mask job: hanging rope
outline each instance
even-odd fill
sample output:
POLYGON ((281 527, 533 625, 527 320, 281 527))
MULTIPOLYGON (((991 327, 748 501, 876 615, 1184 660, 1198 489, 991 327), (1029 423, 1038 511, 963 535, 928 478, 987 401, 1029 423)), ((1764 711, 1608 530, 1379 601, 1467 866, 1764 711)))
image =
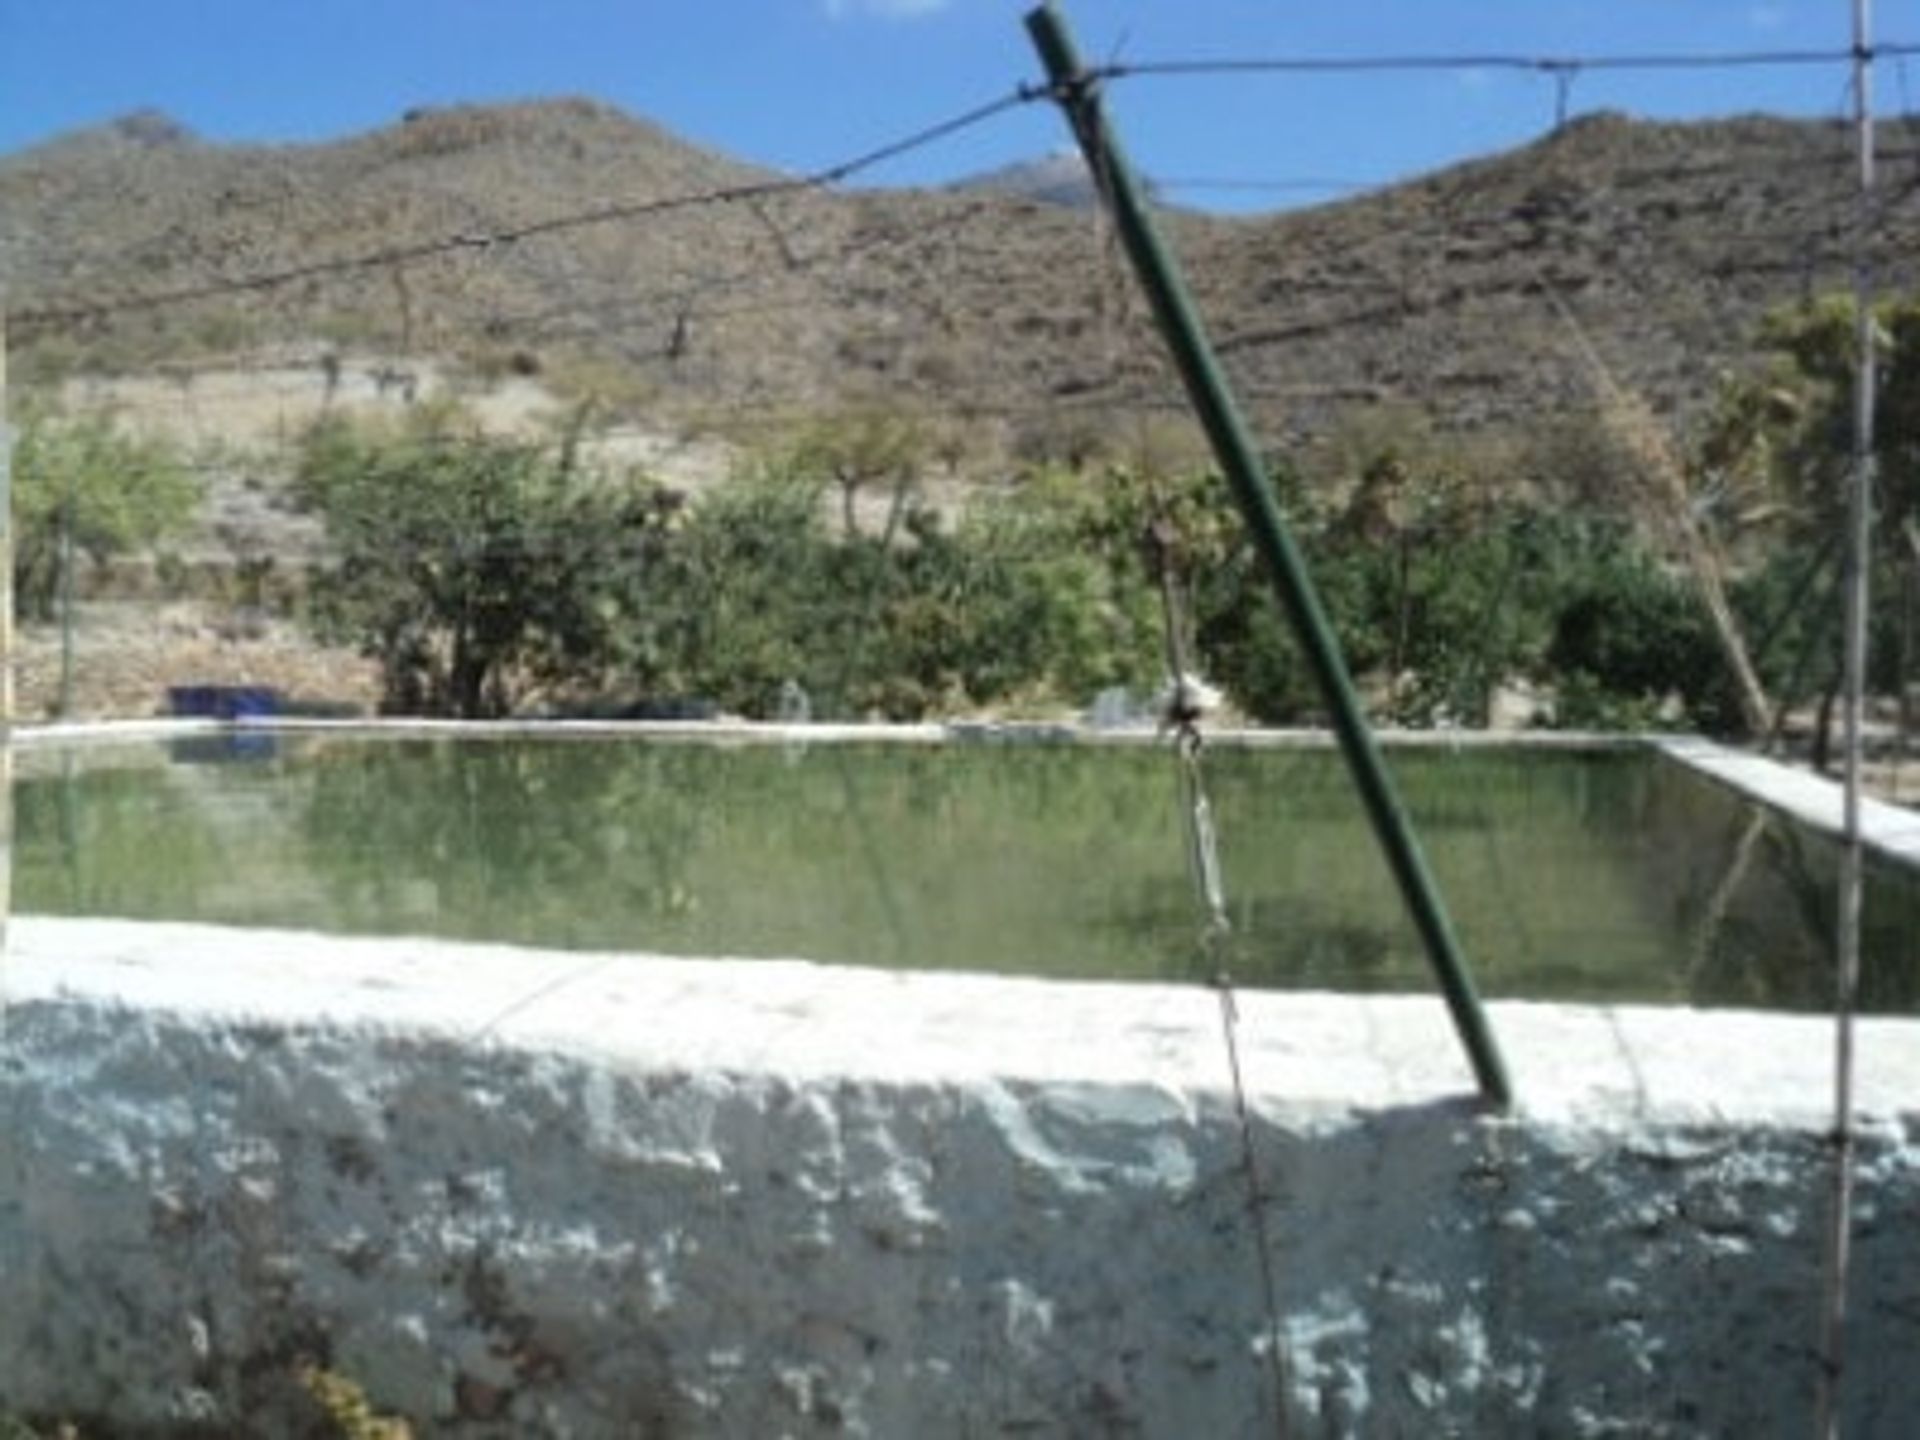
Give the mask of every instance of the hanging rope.
POLYGON ((1230 1075, 1249 1215, 1257 1249, 1267 1332, 1266 1349, 1272 1382, 1275 1434, 1286 1436, 1287 1380, 1275 1263, 1238 1040, 1238 1013, 1230 967, 1231 926, 1219 861, 1217 835, 1203 775, 1201 720, 1218 698, 1190 666, 1176 575, 1176 537, 1172 524, 1163 517, 1152 522, 1147 537, 1162 599, 1168 684, 1159 701, 1161 723, 1174 736, 1189 865, 1202 915, 1200 956, 1217 996, 1230 1075))

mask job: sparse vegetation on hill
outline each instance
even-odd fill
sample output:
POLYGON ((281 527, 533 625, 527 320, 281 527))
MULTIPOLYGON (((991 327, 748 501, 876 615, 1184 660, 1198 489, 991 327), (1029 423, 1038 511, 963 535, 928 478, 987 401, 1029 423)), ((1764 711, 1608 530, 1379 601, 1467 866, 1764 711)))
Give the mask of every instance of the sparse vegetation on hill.
MULTIPOLYGON (((1087 417, 1112 430, 1123 416, 1177 403, 1127 276, 1087 213, 991 192, 812 192, 673 210, 80 326, 17 327, 12 341, 29 371, 192 363, 277 340, 312 340, 580 380, 635 409, 755 434, 762 416, 875 393, 1017 429, 1087 417)), ((1622 379, 1667 414, 1697 415, 1770 308, 1843 283, 1848 208, 1844 134, 1834 125, 1758 118, 1678 126, 1599 115, 1515 151, 1328 206, 1260 218, 1167 217, 1196 287, 1266 434, 1293 444, 1331 433, 1340 415, 1377 403, 1420 409, 1448 429, 1494 428, 1592 402, 1546 293, 1574 308, 1622 379)), ((324 146, 236 147, 199 144, 150 116, 0 159, 0 249, 15 309, 98 303, 769 178, 602 105, 564 101, 421 112, 381 131, 324 146)), ((1902 176, 1911 161, 1894 126, 1876 258, 1889 285, 1920 280, 1920 195, 1902 176)))

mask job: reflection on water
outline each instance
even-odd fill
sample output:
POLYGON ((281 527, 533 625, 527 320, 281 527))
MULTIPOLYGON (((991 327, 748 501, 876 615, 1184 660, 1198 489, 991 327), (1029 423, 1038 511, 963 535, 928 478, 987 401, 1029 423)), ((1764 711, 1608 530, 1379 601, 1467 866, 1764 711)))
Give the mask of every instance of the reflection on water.
MULTIPOLYGON (((504 940, 518 943, 1124 978, 1189 978, 1198 969, 1200 922, 1187 875, 1172 759, 1157 750, 1071 747, 747 747, 567 740, 442 742, 339 739, 291 742, 224 764, 89 764, 16 782, 16 887, 21 910, 504 940)), ((1420 751, 1397 753, 1392 763, 1482 988, 1490 994, 1820 1008, 1829 1003, 1835 848, 1654 757, 1625 753, 1420 751)), ((1430 988, 1425 961, 1337 758, 1326 750, 1212 750, 1207 761, 1234 930, 1229 954, 1237 981, 1253 985, 1377 990, 1430 988)), ((1867 886, 1864 987, 1870 1009, 1920 1009, 1920 884, 1876 866, 1867 886)))

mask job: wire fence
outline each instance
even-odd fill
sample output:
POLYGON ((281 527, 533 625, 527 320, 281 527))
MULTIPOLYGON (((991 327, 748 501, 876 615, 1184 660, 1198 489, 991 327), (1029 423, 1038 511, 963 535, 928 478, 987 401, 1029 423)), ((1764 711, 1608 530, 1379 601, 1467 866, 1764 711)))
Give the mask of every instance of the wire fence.
MULTIPOLYGON (((112 414, 124 427, 165 437, 209 497, 194 530, 147 555, 92 561, 84 543, 66 555, 78 582, 61 590, 93 621, 128 605, 149 613, 268 593, 289 613, 214 621, 201 638, 269 631, 298 651, 300 572, 327 556, 325 532, 289 490, 301 440, 324 415, 405 417, 437 404, 463 404, 484 423, 555 454, 578 441, 593 462, 656 472, 695 498, 797 443, 824 413, 897 411, 922 435, 922 491, 949 508, 1015 482, 1025 466, 1125 455, 1153 437, 1192 460, 1181 397, 1098 213, 960 191, 902 198, 846 186, 1051 95, 1025 84, 804 174, 644 194, 254 268, 171 264, 151 286, 155 250, 138 238, 79 291, 56 284, 14 295, 9 343, 65 405, 112 414), (563 241, 595 232, 640 259, 579 261, 563 241), (124 344, 137 359, 124 374, 90 371, 85 356, 124 344), (724 244, 701 244, 700 229, 722 211, 741 223, 724 244), (326 339, 329 313, 359 314, 352 333, 326 339), (656 257, 643 248, 670 228, 677 247, 656 257)), ((1385 181, 1330 175, 1166 175, 1159 193, 1335 197, 1332 205, 1262 222, 1170 213, 1238 389, 1276 448, 1313 468, 1371 414, 1461 436, 1517 424, 1519 411, 1595 408, 1581 365, 1543 318, 1566 306, 1656 410, 1691 424, 1752 335, 1733 333, 1702 296, 1635 297, 1649 254, 1693 246, 1705 289, 1745 315, 1839 288, 1854 244, 1843 139, 1803 127, 1768 161, 1765 187, 1732 131, 1701 128, 1649 154, 1590 157, 1558 109, 1550 132, 1513 167, 1385 181), (1420 244, 1387 230, 1354 247, 1337 243, 1342 217, 1372 202, 1432 207, 1420 244), (1606 216, 1602 199, 1581 195, 1583 167, 1605 163, 1612 185, 1657 190, 1635 214, 1606 216), (1265 225, 1270 242, 1246 244, 1247 227, 1265 225)), ((1097 67, 1091 78, 1106 85, 1481 71, 1582 79, 1591 104, 1613 78, 1645 72, 1846 69, 1856 56, 1839 48, 1563 55, 1505 54, 1144 58, 1097 67)), ((91 682, 130 668, 136 682, 47 692, 50 632, 30 622, 25 633, 25 710, 102 713, 154 704, 167 676, 105 644, 90 667, 83 653, 111 627, 57 626, 91 682)), ((1907 124, 1888 126, 1868 240, 1898 284, 1920 219, 1920 154, 1907 124)), ((242 644, 187 646, 192 674, 255 676, 242 644)), ((1900 73, 1917 47, 1893 40, 1868 58, 1900 73)), ((887 486, 867 485, 859 514, 884 524, 887 486)))
MULTIPOLYGON (((122 715, 262 686, 314 709, 708 702, 710 695, 567 692, 540 668, 604 643, 593 685, 742 631, 739 709, 790 705, 801 654, 762 622, 790 606, 824 647, 807 687, 844 713, 1010 702, 1034 677, 976 653, 932 678, 881 670, 884 658, 1016 646, 1029 568, 1064 587, 1091 585, 1070 549, 1113 519, 1057 500, 1046 524, 995 524, 1060 477, 1095 491, 1102 463, 1147 476, 1143 507, 1184 504, 1173 470, 1200 462, 1181 398, 1099 212, 962 193, 898 197, 844 188, 890 163, 1055 96, 1025 84, 808 174, 645 195, 252 269, 190 266, 149 287, 141 245, 125 250, 126 267, 27 297, 8 318, 8 342, 42 374, 18 415, 58 402, 167 443, 166 467, 194 481, 195 512, 164 548, 114 525, 120 497, 74 466, 21 476, 23 563, 39 565, 16 658, 23 713, 122 715), (411 688, 435 639, 406 614, 361 606, 354 580, 431 598, 454 572, 482 577, 486 603, 539 612, 562 638, 527 669, 525 692, 411 688), (560 240, 599 231, 635 247, 670 224, 695 237, 644 273, 618 254, 590 279, 560 240), (269 297, 285 309, 246 318, 277 333, 252 346, 141 327, 269 297), (444 471, 468 491, 428 496, 440 509, 391 509, 392 492, 444 471), (129 374, 90 369, 85 351, 119 335, 143 351, 129 374), (551 489, 552 509, 514 518, 502 477, 551 489), (480 272, 499 281, 477 321, 446 318, 480 272), (840 608, 791 583, 803 566, 840 579, 840 608), (353 336, 314 338, 342 302, 371 316, 353 336), (718 211, 741 217, 743 233, 706 245, 695 228, 718 211), (954 613, 995 603, 999 636, 952 624, 954 613), (384 453, 368 438, 326 429, 337 418, 387 426, 384 453), (807 481, 816 528, 796 527, 789 493, 807 481), (639 600, 600 581, 666 576, 639 600), (703 507, 743 507, 707 531, 703 507)), ((1756 562, 1763 526, 1735 509, 1767 498, 1735 474, 1751 453, 1715 455, 1715 423, 1768 315, 1839 291, 1864 255, 1892 292, 1920 285, 1920 155, 1910 115, 1876 151, 1884 181, 1857 212, 1846 132, 1799 125, 1783 154, 1729 125, 1670 132, 1657 157, 1566 122, 1571 88, 1634 72, 1891 66, 1900 74, 1920 47, 1564 56, 1492 54, 1141 60, 1096 67, 1095 84, 1504 69, 1554 84, 1553 131, 1521 154, 1399 184, 1322 176, 1164 176, 1158 191, 1336 195, 1328 206, 1259 221, 1167 212, 1237 390, 1307 488, 1329 497, 1328 537, 1396 557, 1395 636, 1376 649, 1385 708, 1420 690, 1410 650, 1420 553, 1460 544, 1459 470, 1491 490, 1530 487, 1541 511, 1576 498, 1562 461, 1613 487, 1580 503, 1650 511, 1660 559, 1734 571, 1756 562)), ((1452 618, 1456 650, 1497 628, 1533 531, 1502 530, 1498 581, 1452 618)), ((1893 677, 1904 738, 1920 583, 1907 576, 1893 677)), ((1805 645, 1838 635, 1838 586, 1805 645)), ((1807 404, 1819 385, 1791 395, 1749 389, 1755 404, 1807 404)), ((1453 713, 1454 695, 1422 694, 1422 721, 1453 713)), ((1215 604, 1215 641, 1233 608, 1215 604)))

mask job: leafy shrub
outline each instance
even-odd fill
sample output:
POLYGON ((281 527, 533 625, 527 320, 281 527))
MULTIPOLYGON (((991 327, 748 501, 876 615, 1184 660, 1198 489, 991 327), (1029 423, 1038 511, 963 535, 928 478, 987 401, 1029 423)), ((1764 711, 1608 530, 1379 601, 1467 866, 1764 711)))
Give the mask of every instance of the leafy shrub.
POLYGON ((430 413, 396 435, 327 422, 307 437, 297 479, 299 499, 323 518, 334 557, 313 583, 310 610, 327 637, 351 643, 380 662, 387 710, 478 717, 505 713, 534 690, 576 684, 606 667, 629 628, 630 573, 650 567, 667 512, 656 486, 611 483, 578 469, 570 451, 464 435, 450 415, 430 413))
MULTIPOLYGON (((466 715, 500 713, 536 694, 695 697, 748 717, 773 714, 788 681, 805 686, 816 714, 913 718, 984 705, 1079 704, 1111 684, 1150 690, 1163 672, 1162 553, 1201 667, 1250 716, 1273 724, 1315 720, 1325 708, 1222 481, 1197 470, 1173 476, 1130 466, 1033 471, 948 524, 920 501, 906 453, 854 471, 816 443, 684 505, 652 484, 589 474, 572 462, 572 447, 517 446, 463 436, 444 419, 388 435, 326 427, 308 441, 301 493, 325 518, 337 558, 313 590, 321 623, 382 660, 390 707, 466 715), (889 485, 888 521, 876 535, 853 523, 848 475, 889 485)), ((1645 726, 1676 696, 1691 723, 1715 729, 1735 721, 1715 646, 1693 594, 1623 525, 1593 516, 1476 499, 1473 485, 1419 482, 1386 465, 1343 502, 1308 494, 1294 475, 1277 475, 1284 505, 1348 664, 1382 716, 1401 724, 1482 723, 1494 686, 1516 675, 1559 689, 1561 724, 1645 726)))
POLYGON ((24 619, 51 620, 61 573, 61 535, 70 526, 74 548, 96 563, 143 546, 151 546, 186 529, 202 496, 202 483, 169 445, 126 435, 106 416, 65 417, 44 404, 24 407, 13 455, 13 564, 16 604, 24 619))

